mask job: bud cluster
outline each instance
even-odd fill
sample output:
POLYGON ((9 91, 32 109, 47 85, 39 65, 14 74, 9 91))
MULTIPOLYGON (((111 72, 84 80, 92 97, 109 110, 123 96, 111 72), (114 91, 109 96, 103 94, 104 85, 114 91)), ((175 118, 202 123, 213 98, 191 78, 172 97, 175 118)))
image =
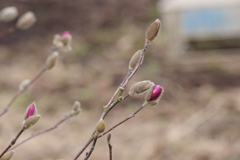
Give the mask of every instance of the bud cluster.
POLYGON ((59 49, 63 51, 71 51, 72 49, 71 45, 72 37, 71 33, 68 31, 66 31, 61 34, 63 35, 56 34, 53 39, 53 45, 59 49))
POLYGON ((132 96, 140 94, 146 93, 145 100, 147 103, 148 104, 152 106, 156 105, 159 101, 163 93, 164 88, 159 85, 156 85, 152 82, 149 80, 144 80, 146 81, 141 81, 136 83, 130 88, 129 95, 132 96))

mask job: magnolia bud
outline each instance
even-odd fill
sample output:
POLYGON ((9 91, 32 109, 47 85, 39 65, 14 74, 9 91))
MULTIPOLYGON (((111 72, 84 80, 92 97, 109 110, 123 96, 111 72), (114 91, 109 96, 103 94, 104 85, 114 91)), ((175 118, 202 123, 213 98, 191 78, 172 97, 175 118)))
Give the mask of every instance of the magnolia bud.
POLYGON ((138 50, 132 57, 129 64, 129 70, 131 70, 135 69, 136 66, 140 58, 142 51, 140 50, 138 50))
POLYGON ((156 105, 159 101, 162 95, 164 90, 163 87, 162 87, 159 85, 154 85, 156 86, 152 86, 147 94, 146 93, 145 101, 152 106, 156 105))
POLYGON ((17 22, 16 27, 19 29, 25 30, 31 27, 37 20, 33 12, 29 11, 27 12, 20 17, 17 22))
POLYGON ((98 133, 102 133, 105 129, 105 121, 104 123, 103 119, 102 119, 97 123, 96 130, 98 133))
POLYGON ((20 91, 25 90, 26 90, 30 82, 30 81, 31 80, 27 79, 23 81, 22 82, 19 86, 19 90, 22 90, 20 91))
POLYGON ((32 116, 31 116, 24 121, 23 124, 23 126, 26 130, 27 129, 33 125, 40 119, 41 115, 37 114, 32 116))
POLYGON ((70 31, 64 31, 62 34, 62 35, 57 34, 54 36, 53 43, 56 47, 63 51, 70 51, 72 50, 71 43, 72 39, 72 35, 71 35, 70 31))
POLYGON ((71 114, 76 116, 77 115, 80 113, 81 113, 82 109, 81 108, 81 103, 79 101, 75 101, 74 105, 73 103, 71 114))
POLYGON ((145 35, 145 38, 148 43, 152 42, 157 36, 161 27, 161 23, 159 19, 157 19, 149 26, 145 35))
POLYGON ((10 150, 12 151, 9 151, 3 155, 0 159, 1 160, 10 160, 13 156, 15 151, 14 150, 10 150))
POLYGON ((9 22, 15 19, 18 15, 18 11, 16 7, 12 6, 11 7, 7 7, 1 10, 0 15, 0 21, 7 22, 9 22))
POLYGON ((49 55, 45 63, 45 68, 49 70, 53 68, 56 64, 59 56, 59 53, 56 51, 55 51, 49 55))
POLYGON ((144 80, 146 81, 141 81, 136 83, 130 88, 129 95, 133 96, 134 95, 141 94, 145 92, 151 88, 152 85, 153 87, 154 83, 149 80, 144 80))

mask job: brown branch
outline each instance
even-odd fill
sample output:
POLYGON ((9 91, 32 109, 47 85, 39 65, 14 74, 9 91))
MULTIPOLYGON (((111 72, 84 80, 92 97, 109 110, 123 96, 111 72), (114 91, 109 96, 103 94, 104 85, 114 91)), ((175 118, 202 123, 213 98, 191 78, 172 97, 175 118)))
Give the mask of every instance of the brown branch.
POLYGON ((85 156, 84 160, 87 160, 91 155, 94 149, 98 138, 96 137, 93 142, 92 145, 92 146, 89 152, 87 152, 86 157, 85 156))
POLYGON ((32 135, 29 137, 18 143, 12 147, 11 146, 11 150, 12 150, 18 147, 29 140, 33 138, 48 132, 53 130, 55 129, 61 124, 65 121, 74 116, 71 114, 68 115, 63 118, 52 127, 49 128, 43 131, 41 131, 32 135))
POLYGON ((5 150, 1 153, 0 158, 1 160, 1 158, 11 147, 12 146, 16 143, 17 139, 18 139, 25 129, 25 127, 22 127, 22 128, 16 136, 11 142, 5 150))
POLYGON ((93 140, 92 136, 83 147, 72 160, 77 160, 77 159, 84 151, 93 140))
POLYGON ((109 134, 107 138, 107 141, 109 149, 109 160, 112 160, 112 146, 110 141, 111 139, 111 134, 109 134))
POLYGON ((44 67, 29 83, 25 88, 21 90, 19 89, 16 93, 12 98, 5 108, 0 112, 0 117, 5 114, 8 110, 9 108, 12 104, 25 90, 39 78, 46 70, 44 67))
POLYGON ((100 135, 97 137, 100 138, 114 129, 125 122, 134 117, 135 117, 136 114, 143 109, 146 105, 146 103, 145 103, 141 105, 135 112, 125 119, 113 126, 111 128, 100 135))
POLYGON ((16 29, 12 27, 0 33, 0 38, 2 38, 8 35, 9 34, 13 33, 16 29))

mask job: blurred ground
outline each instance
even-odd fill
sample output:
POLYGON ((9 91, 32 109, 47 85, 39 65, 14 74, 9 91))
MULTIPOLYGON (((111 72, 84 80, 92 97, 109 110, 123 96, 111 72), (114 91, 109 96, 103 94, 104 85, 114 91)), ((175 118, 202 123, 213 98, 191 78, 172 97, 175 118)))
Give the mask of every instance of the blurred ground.
MULTIPOLYGON (((69 29, 73 35, 73 51, 69 53, 61 53, 60 60, 58 66, 45 74, 25 93, 14 103, 7 114, 0 118, 0 133, 1 141, 0 145, 1 151, 5 147, 20 129, 26 107, 35 100, 39 111, 42 116, 38 124, 28 130, 20 137, 19 141, 33 133, 50 127, 65 115, 69 113, 72 105, 75 100, 81 101, 84 112, 78 117, 72 118, 57 129, 49 133, 36 138, 17 148, 13 160, 38 160, 69 159, 74 156, 89 137, 102 111, 102 106, 106 104, 127 72, 128 62, 134 52, 142 47, 144 42, 144 36, 147 26, 159 16, 156 9, 156 0, 149 1, 145 0, 138 1, 118 0, 84 1, 86 2, 55 0, 38 0, 34 1, 22 0, 9 0, 0 3, 0 8, 11 5, 17 6, 21 13, 30 10, 36 13, 38 21, 33 27, 25 31, 18 31, 0 39, 0 81, 1 99, 0 103, 1 109, 6 105, 17 90, 19 85, 24 79, 33 77, 41 68, 50 49, 53 35, 69 29)), ((240 160, 239 150, 240 146, 240 99, 240 80, 239 67, 231 62, 222 63, 209 61, 205 63, 173 64, 166 61, 164 55, 164 37, 161 33, 148 50, 143 65, 129 84, 128 88, 135 82, 148 79, 165 87, 165 93, 158 106, 146 108, 135 117, 112 132, 113 160, 121 159, 128 160, 133 159, 146 160, 240 160)), ((106 118, 107 129, 131 114, 143 101, 143 95, 136 98, 129 98, 117 106, 106 118)), ((106 136, 98 141, 97 145, 90 159, 96 160, 108 159, 108 152, 106 136)), ((15 23, 6 24, 0 23, 1 32, 15 23)))

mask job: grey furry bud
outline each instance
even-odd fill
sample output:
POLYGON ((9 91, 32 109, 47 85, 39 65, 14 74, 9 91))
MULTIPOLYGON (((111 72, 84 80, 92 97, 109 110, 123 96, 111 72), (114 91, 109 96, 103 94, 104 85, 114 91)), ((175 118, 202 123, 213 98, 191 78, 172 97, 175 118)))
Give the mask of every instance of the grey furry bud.
POLYGON ((50 54, 45 63, 45 65, 46 69, 50 70, 51 69, 56 65, 59 55, 60 54, 56 51, 54 51, 54 52, 50 54))
POLYGON ((135 69, 136 66, 140 58, 142 51, 140 50, 138 50, 132 57, 129 64, 129 70, 131 70, 135 69))
POLYGON ((74 105, 73 103, 71 114, 76 116, 77 115, 82 112, 81 105, 82 104, 78 101, 75 101, 74 105))
POLYGON ((136 83, 130 88, 129 95, 131 96, 144 93, 145 92, 151 88, 154 84, 154 83, 149 80, 144 80, 146 81, 141 81, 136 83))
POLYGON ((105 128, 105 123, 102 118, 97 124, 96 129, 97 132, 100 133, 104 132, 105 128))
POLYGON ((23 126, 26 130, 27 129, 33 125, 37 123, 36 122, 40 119, 41 115, 37 114, 35 115, 34 115, 26 119, 23 123, 23 126))
POLYGON ((18 11, 16 7, 12 6, 11 7, 7 7, 1 10, 0 13, 0 21, 7 22, 9 22, 15 19, 18 15, 18 11))
POLYGON ((17 22, 16 27, 19 29, 25 30, 31 27, 37 20, 34 13, 30 11, 27 12, 20 17, 17 22))
POLYGON ((23 81, 22 82, 19 86, 19 90, 22 90, 20 91, 25 90, 26 90, 30 82, 30 80, 28 79, 26 79, 23 81))
POLYGON ((145 38, 148 43, 152 42, 157 36, 161 27, 161 23, 159 19, 156 19, 149 27, 147 30, 146 35, 145 33, 145 38))
POLYGON ((0 159, 1 160, 10 160, 13 156, 15 152, 16 151, 12 150, 10 151, 9 151, 3 155, 0 159))

